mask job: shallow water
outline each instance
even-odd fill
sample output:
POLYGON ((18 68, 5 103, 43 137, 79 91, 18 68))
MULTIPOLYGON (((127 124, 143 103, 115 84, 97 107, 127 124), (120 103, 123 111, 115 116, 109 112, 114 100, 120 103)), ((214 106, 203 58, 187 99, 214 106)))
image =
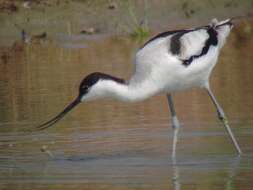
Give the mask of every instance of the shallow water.
POLYGON ((59 34, 59 39, 55 41, 43 41, 27 44, 17 43, 13 47, 1 47, 0 71, 1 69, 0 84, 0 185, 1 189, 78 189, 205 189, 251 189, 253 185, 253 131, 252 127, 253 121, 252 55, 253 41, 252 36, 243 35, 239 30, 234 30, 222 52, 218 63, 211 78, 211 85, 219 101, 228 116, 232 128, 244 153, 241 157, 237 157, 233 147, 224 129, 216 116, 215 110, 205 91, 196 89, 175 94, 176 109, 182 125, 180 134, 176 160, 171 160, 172 131, 166 99, 164 95, 157 96, 143 102, 130 104, 103 100, 83 104, 74 110, 52 128, 42 131, 35 131, 35 126, 48 119, 60 111, 76 96, 79 83, 84 76, 91 72, 98 71, 129 78, 133 68, 132 59, 140 44, 127 38, 116 38, 105 36, 95 36, 91 39, 87 39, 81 36, 66 36, 59 34))

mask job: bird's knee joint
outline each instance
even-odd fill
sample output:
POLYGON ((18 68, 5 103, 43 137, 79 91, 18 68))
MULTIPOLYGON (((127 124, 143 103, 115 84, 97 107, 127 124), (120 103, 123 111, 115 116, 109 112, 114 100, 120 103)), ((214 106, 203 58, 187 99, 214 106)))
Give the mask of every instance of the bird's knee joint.
POLYGON ((228 124, 228 120, 226 116, 225 115, 221 115, 219 114, 218 116, 221 121, 226 125, 228 124))
POLYGON ((226 118, 224 111, 223 111, 220 107, 217 111, 219 119, 222 120, 226 118))
POLYGON ((173 116, 172 119, 172 125, 173 129, 179 129, 180 128, 180 124, 178 118, 175 116, 173 116))

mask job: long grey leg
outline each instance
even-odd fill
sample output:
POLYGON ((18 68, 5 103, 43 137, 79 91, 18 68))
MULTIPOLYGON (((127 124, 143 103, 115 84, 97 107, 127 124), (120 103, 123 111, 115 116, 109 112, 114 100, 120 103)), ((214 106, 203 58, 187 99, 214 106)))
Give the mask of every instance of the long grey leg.
POLYGON ((230 127, 228 123, 228 121, 223 110, 219 104, 218 103, 209 86, 207 87, 206 88, 206 89, 212 101, 216 108, 217 109, 218 117, 222 122, 232 141, 239 155, 240 154, 242 153, 242 152, 239 146, 239 145, 236 140, 230 127))
POLYGON ((174 135, 173 133, 173 142, 172 157, 175 157, 176 155, 176 146, 178 137, 179 127, 180 129, 180 124, 178 119, 176 115, 176 113, 173 102, 172 97, 172 95, 171 94, 167 94, 167 98, 169 106, 169 107, 171 114, 171 118, 174 135))

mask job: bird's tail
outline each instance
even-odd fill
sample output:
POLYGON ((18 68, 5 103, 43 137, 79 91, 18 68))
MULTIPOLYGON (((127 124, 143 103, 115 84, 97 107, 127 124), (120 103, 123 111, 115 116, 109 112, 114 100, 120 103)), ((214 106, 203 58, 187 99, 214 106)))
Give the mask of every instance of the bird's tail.
POLYGON ((244 20, 251 19, 253 18, 253 15, 244 15, 240 16, 236 16, 231 18, 230 20, 234 23, 238 23, 244 20))

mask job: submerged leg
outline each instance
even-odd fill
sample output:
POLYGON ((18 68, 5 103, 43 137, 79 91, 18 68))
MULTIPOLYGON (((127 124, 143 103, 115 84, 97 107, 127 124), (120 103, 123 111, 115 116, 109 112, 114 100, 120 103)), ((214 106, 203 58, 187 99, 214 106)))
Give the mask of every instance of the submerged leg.
POLYGON ((175 157, 176 155, 176 147, 178 136, 178 134, 180 126, 178 119, 176 115, 176 114, 172 98, 172 95, 171 94, 167 94, 167 98, 169 106, 169 107, 171 114, 172 125, 174 134, 173 135, 173 142, 172 157, 175 157))
POLYGON ((218 103, 210 88, 208 87, 206 87, 206 89, 212 101, 216 108, 217 109, 218 117, 223 124, 230 137, 230 138, 232 141, 238 153, 239 154, 243 153, 242 152, 236 140, 230 127, 228 123, 228 121, 223 110, 219 104, 218 103))

